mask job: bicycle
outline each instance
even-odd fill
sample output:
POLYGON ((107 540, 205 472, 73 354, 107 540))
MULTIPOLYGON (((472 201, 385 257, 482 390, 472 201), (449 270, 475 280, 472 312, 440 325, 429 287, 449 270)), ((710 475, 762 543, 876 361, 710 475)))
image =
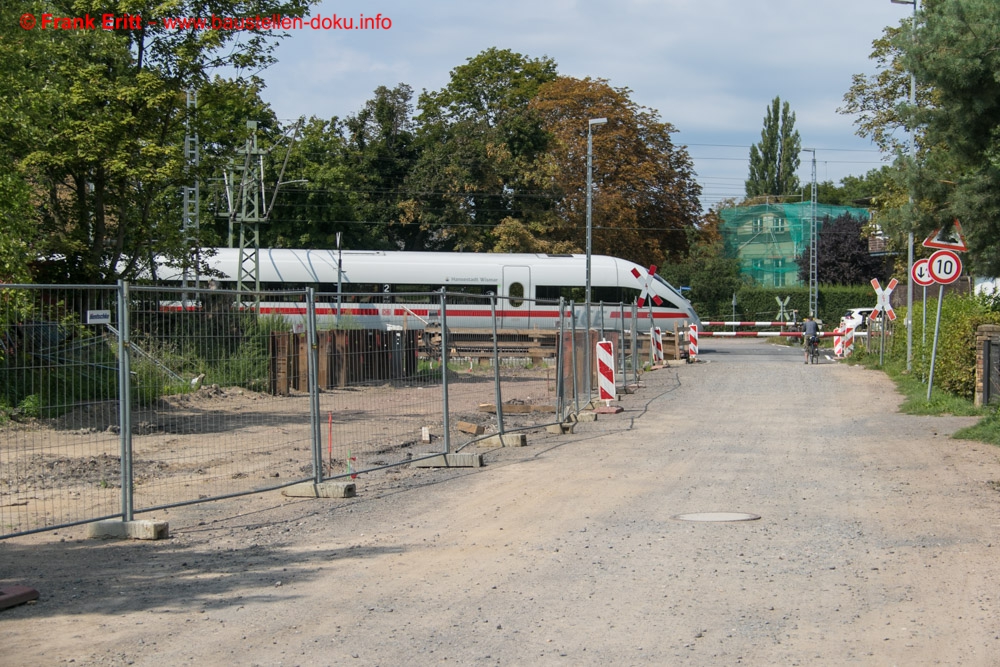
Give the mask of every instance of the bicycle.
POLYGON ((812 364, 817 364, 819 360, 819 342, 817 336, 810 336, 807 341, 809 357, 812 364))

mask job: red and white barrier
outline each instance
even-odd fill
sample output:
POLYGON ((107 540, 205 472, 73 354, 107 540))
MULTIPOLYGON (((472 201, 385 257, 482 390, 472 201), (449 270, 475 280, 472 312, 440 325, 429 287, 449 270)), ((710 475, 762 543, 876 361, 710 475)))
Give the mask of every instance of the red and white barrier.
POLYGON ((651 336, 653 353, 653 364, 661 364, 664 360, 662 337, 662 333, 660 327, 655 327, 650 331, 651 336))
POLYGON ((844 333, 844 356, 845 358, 849 356, 853 353, 854 343, 854 327, 847 327, 844 333))
POLYGON ((699 337, 698 326, 695 324, 689 325, 688 350, 688 355, 689 361, 696 361, 698 353, 698 335, 699 337))
POLYGON ((612 342, 603 340, 597 343, 596 350, 598 378, 599 400, 604 400, 609 405, 616 397, 615 366, 612 342))
POLYGON ((791 322, 748 322, 736 321, 704 321, 701 323, 705 326, 735 326, 758 327, 770 327, 791 326, 791 322))
MULTIPOLYGON (((740 332, 716 332, 704 331, 699 334, 705 337, 784 337, 799 338, 803 336, 803 332, 754 332, 750 331, 740 332)), ((820 332, 816 335, 822 338, 833 337, 836 332, 820 332)))
POLYGON ((843 341, 843 337, 842 332, 838 330, 834 332, 834 354, 835 358, 843 358, 844 354, 843 341))

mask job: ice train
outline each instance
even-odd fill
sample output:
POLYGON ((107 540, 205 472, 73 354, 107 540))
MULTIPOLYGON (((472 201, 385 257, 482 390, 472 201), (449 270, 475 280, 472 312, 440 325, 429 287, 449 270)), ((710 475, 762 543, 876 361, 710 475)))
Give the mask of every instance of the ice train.
MULTIPOLYGON (((497 295, 495 307, 499 327, 506 329, 546 329, 559 327, 559 298, 564 297, 567 310, 573 300, 578 323, 585 304, 586 255, 376 251, 262 248, 259 252, 259 277, 262 291, 298 289, 309 286, 317 291, 317 317, 321 327, 339 316, 367 328, 397 325, 418 328, 440 324, 439 297, 429 294, 444 289, 447 294, 447 318, 449 326, 490 328, 491 320, 490 295, 497 295), (338 263, 343 294, 338 300, 338 263)), ((648 331, 651 325, 671 330, 676 322, 700 323, 691 303, 659 275, 632 262, 608 256, 591 256, 592 327, 618 329, 622 315, 631 322, 632 307, 604 306, 600 304, 639 303, 637 330, 648 331)), ((235 289, 239 269, 240 250, 221 247, 205 254, 204 260, 218 275, 213 279, 218 288, 235 289)), ((293 317, 304 316, 305 307, 289 301, 271 301, 263 298, 259 312, 293 317)), ((180 280, 179 272, 159 268, 159 279, 180 280)))

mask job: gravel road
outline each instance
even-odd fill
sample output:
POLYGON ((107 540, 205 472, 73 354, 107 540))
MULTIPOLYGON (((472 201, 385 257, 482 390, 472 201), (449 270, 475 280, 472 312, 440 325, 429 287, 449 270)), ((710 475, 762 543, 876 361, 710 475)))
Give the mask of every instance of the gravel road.
POLYGON ((32 585, 42 593, 37 603, 0 611, 5 664, 268 665, 996 665, 1000 659, 1000 493, 1000 458, 994 447, 947 437, 971 418, 901 416, 893 385, 880 373, 826 361, 804 366, 800 350, 753 339, 704 340, 700 364, 675 366, 643 375, 643 389, 621 401, 625 412, 579 425, 573 435, 530 434, 527 447, 483 451, 488 465, 480 469, 394 471, 359 479, 357 499, 305 501, 273 493, 157 513, 171 523, 172 539, 156 543, 86 541, 79 528, 0 542, 0 584, 32 585), (760 517, 742 521, 705 521, 732 513, 760 517))

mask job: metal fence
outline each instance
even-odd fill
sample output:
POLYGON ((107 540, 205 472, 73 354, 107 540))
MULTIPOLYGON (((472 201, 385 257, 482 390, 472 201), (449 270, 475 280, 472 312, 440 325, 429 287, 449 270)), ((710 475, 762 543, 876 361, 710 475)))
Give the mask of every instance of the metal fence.
MULTIPOLYGON (((645 360, 635 306, 594 307, 590 336, 582 330, 583 307, 562 303, 553 328, 504 330, 496 326, 508 305, 502 298, 438 293, 391 295, 393 306, 368 310, 389 315, 378 327, 343 316, 316 315, 340 298, 306 289, 247 294, 223 290, 119 286, 3 286, 0 296, 0 538, 115 517, 130 520, 138 512, 275 489, 299 482, 349 477, 431 456, 457 452, 489 437, 563 422, 590 402, 594 386, 593 344, 601 337, 614 341, 619 385, 635 381, 645 360), (457 303, 493 313, 486 326, 448 323, 457 303)), ((388 297, 376 294, 341 295, 345 300, 372 303, 388 297)))

